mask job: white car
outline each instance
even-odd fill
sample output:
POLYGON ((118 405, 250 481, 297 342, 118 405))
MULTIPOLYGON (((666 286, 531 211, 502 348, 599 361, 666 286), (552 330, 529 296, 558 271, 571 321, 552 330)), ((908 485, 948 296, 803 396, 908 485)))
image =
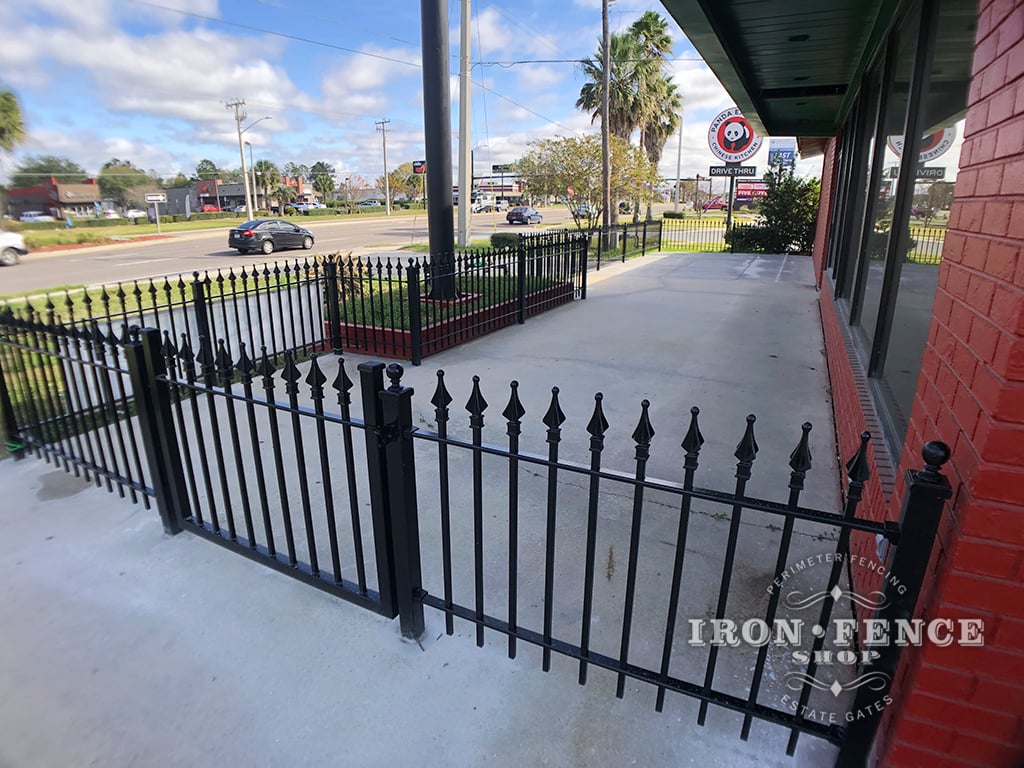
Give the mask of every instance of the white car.
POLYGON ((377 207, 381 206, 381 201, 374 199, 367 199, 369 200, 364 200, 358 203, 358 207, 377 207))
POLYGON ((20 215, 19 220, 22 222, 30 223, 35 222, 53 222, 57 220, 52 216, 48 215, 41 211, 28 211, 20 215))
POLYGON ((148 217, 147 212, 139 209, 129 209, 124 211, 123 216, 130 219, 139 218, 144 218, 148 217))
POLYGON ((25 246, 23 236, 14 232, 0 231, 0 266, 13 266, 17 264, 21 256, 26 255, 28 251, 25 246))

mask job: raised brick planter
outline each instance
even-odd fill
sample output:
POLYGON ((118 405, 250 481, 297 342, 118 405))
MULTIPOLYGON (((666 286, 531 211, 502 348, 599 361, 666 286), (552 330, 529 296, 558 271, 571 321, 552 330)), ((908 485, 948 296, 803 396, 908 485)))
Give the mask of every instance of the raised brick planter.
MULTIPOLYGON (((452 316, 439 321, 423 324, 421 331, 421 356, 428 356, 518 322, 518 299, 512 299, 501 303, 452 316)), ((390 358, 407 359, 412 356, 412 331, 342 322, 339 329, 343 350, 390 358)), ((526 294, 526 316, 530 317, 573 300, 574 286, 568 282, 526 294)), ((329 339, 334 337, 330 323, 325 321, 325 337, 329 339)))

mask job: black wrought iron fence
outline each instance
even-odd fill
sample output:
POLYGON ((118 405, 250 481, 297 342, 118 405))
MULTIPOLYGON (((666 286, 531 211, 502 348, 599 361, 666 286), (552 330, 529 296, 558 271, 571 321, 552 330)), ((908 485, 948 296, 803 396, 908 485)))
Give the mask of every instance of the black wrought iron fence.
POLYGON ((15 310, 9 307, 0 310, 0 409, 9 434, 9 447, 17 451, 25 450, 111 492, 148 506, 154 492, 147 474, 135 414, 134 394, 123 347, 129 336, 125 324, 90 322, 64 324, 54 323, 55 307, 49 302, 41 313, 30 302, 15 310))
POLYGON ((478 646, 494 633, 507 639, 508 656, 515 657, 521 644, 538 647, 544 671, 558 655, 574 660, 581 685, 595 669, 614 676, 620 698, 628 680, 651 686, 659 712, 670 693, 696 700, 700 726, 714 707, 740 714, 739 736, 748 739, 755 720, 787 728, 789 755, 803 733, 841 745, 839 765, 859 765, 869 748, 881 709, 899 659, 899 644, 824 670, 838 640, 814 629, 791 641, 803 655, 783 659, 767 641, 744 650, 732 642, 704 642, 737 612, 763 626, 829 627, 853 605, 840 602, 852 592, 844 574, 853 532, 876 536, 890 545, 877 616, 886 621, 909 617, 925 574, 942 506, 951 489, 938 470, 950 454, 941 443, 925 446, 926 469, 909 475, 907 501, 900 523, 872 521, 857 514, 868 474, 867 434, 847 466, 848 480, 842 512, 807 508, 800 501, 812 460, 806 423, 789 460, 788 498, 784 504, 747 495, 759 451, 751 415, 737 447, 734 488, 727 491, 698 486, 704 440, 695 407, 683 440, 682 480, 658 480, 647 473, 655 431, 645 400, 632 436, 633 468, 623 472, 605 467, 607 422, 599 394, 586 426, 590 461, 578 464, 563 457, 564 416, 555 387, 542 418, 547 451, 534 453, 520 442, 528 420, 514 381, 499 420, 506 442, 485 441, 485 414, 490 408, 476 376, 464 408, 466 425, 454 428, 453 397, 440 370, 432 399, 436 430, 414 426, 413 390, 402 385, 402 366, 379 363, 360 364, 358 389, 340 360, 326 371, 315 357, 304 372, 289 358, 282 368, 205 342, 197 355, 148 329, 126 347, 140 403, 139 414, 158 505, 168 533, 184 528, 368 609, 400 620, 402 634, 417 638, 424 630, 424 605, 443 613, 448 635, 461 620, 474 627, 478 646), (813 600, 785 601, 765 584, 784 584, 790 561, 807 556, 807 541, 825 541, 828 547, 815 550, 824 566, 801 585, 813 600), (810 714, 822 709, 822 699, 858 717, 823 721, 810 714), (363 419, 353 417, 351 392, 358 391, 363 419), (328 388, 334 390, 341 412, 327 409, 328 388), (353 436, 362 433, 365 453, 355 450, 353 436), (755 588, 748 582, 752 568, 761 575, 755 588), (808 536, 823 529, 834 531, 835 537, 808 536), (796 669, 780 680, 781 664, 796 669), (708 583, 694 575, 712 568, 708 583), (881 681, 867 690, 862 680, 881 681))
POLYGON ((906 256, 907 261, 915 263, 936 265, 941 263, 942 252, 946 231, 945 227, 919 226, 910 226, 911 245, 906 256))
POLYGON ((629 258, 644 256, 648 253, 660 250, 662 240, 663 220, 644 221, 622 224, 613 227, 597 228, 586 230, 589 237, 589 248, 590 260, 596 270, 600 270, 602 264, 611 261, 623 262, 629 258))
POLYGON ((726 225, 725 219, 688 217, 683 219, 664 219, 661 234, 661 250, 693 252, 717 252, 729 250, 729 246, 725 239, 726 225))
POLYGON ((563 232, 521 236, 517 247, 475 250, 443 258, 435 255, 425 258, 345 257, 326 265, 325 290, 327 333, 331 349, 337 352, 348 350, 419 362, 422 358, 509 325, 526 322, 526 318, 586 295, 587 238, 575 232, 563 232))

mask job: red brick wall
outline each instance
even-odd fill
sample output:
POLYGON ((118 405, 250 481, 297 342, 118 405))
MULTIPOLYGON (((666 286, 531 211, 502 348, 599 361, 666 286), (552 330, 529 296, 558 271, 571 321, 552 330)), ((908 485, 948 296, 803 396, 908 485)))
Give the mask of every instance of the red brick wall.
MULTIPOLYGON (((903 471, 920 466, 920 447, 925 440, 942 439, 954 449, 946 470, 955 494, 947 509, 916 615, 926 618, 980 617, 985 620, 985 648, 908 648, 894 682, 894 704, 888 710, 874 750, 877 765, 893 768, 916 766, 1018 766, 1024 763, 1024 322, 1024 48, 1024 3, 1019 0, 981 0, 972 84, 962 154, 932 320, 907 437, 890 499, 868 486, 866 512, 896 518, 903 497, 903 471)), ((870 419, 870 402, 861 407, 827 279, 821 294, 821 310, 829 360, 840 450, 847 456, 857 434, 870 419)))
POLYGON ((964 142, 931 327, 900 470, 915 464, 922 441, 937 436, 951 445, 954 455, 947 472, 956 492, 941 530, 932 589, 922 597, 918 610, 927 616, 977 616, 985 618, 985 648, 928 647, 908 658, 902 673, 904 693, 885 734, 885 766, 947 765, 1018 766, 1024 758, 1024 415, 1024 161, 1024 2, 981 0, 964 142))

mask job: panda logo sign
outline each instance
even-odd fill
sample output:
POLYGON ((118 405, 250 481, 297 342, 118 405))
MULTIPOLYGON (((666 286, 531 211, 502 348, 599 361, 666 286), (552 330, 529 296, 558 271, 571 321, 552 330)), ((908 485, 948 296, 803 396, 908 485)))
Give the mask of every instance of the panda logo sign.
POLYGON ((708 139, 709 146, 714 155, 726 163, 741 163, 752 157, 760 148, 762 139, 756 135, 748 122, 737 108, 731 108, 718 114, 710 125, 708 139))

